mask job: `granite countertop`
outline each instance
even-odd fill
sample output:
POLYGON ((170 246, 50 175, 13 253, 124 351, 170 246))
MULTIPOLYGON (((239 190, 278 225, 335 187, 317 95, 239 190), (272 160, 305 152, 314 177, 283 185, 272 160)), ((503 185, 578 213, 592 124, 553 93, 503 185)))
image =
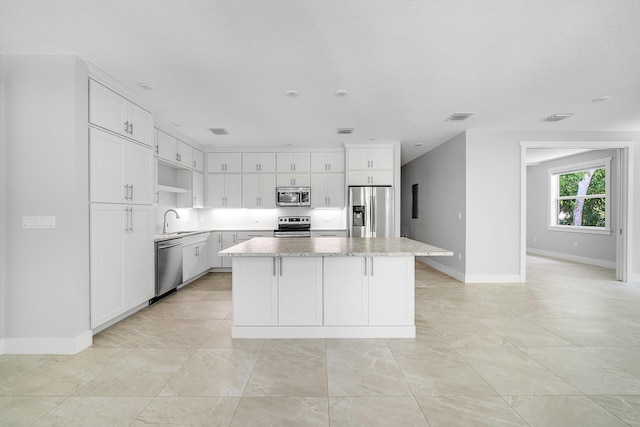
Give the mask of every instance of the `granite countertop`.
POLYGON ((282 256, 453 256, 453 252, 451 251, 406 238, 395 237, 385 238, 355 238, 333 237, 309 238, 262 238, 258 237, 239 244, 217 253, 222 256, 269 256, 273 257, 282 256))

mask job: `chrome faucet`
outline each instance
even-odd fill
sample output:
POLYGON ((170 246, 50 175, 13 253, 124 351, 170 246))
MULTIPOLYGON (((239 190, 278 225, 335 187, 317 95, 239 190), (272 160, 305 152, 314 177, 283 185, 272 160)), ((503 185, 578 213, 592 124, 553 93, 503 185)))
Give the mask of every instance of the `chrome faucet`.
POLYGON ((177 211, 173 209, 169 209, 164 213, 163 230, 163 234, 166 234, 167 222, 167 215, 170 211, 171 212, 175 213, 176 219, 179 219, 180 217, 177 211))

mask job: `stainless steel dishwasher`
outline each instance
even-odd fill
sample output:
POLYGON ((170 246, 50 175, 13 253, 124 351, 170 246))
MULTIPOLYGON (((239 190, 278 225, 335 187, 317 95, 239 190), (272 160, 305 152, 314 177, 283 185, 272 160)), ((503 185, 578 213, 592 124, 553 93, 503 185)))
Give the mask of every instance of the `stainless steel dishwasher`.
POLYGON ((163 295, 177 288, 183 282, 183 247, 181 239, 172 239, 170 240, 156 242, 156 257, 155 263, 156 271, 156 279, 155 296, 154 301, 163 295))

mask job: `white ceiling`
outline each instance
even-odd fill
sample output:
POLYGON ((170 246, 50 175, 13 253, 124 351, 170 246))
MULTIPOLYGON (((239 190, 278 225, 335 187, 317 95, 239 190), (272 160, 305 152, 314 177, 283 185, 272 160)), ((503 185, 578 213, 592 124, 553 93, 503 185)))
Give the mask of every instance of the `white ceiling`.
POLYGON ((207 146, 284 146, 339 145, 343 141, 402 140, 402 162, 407 162, 466 129, 519 130, 640 130, 640 0, 401 0, 335 0, 313 1, 287 0, 99 0, 0 0, 0 55, 72 53, 87 59, 143 94, 157 106, 156 118, 165 123, 179 123, 178 131, 207 146), (555 113, 575 113, 571 118, 551 124, 540 120, 555 113), (453 112, 476 112, 464 122, 445 122, 453 112), (207 130, 212 127, 227 128, 229 136, 215 136, 207 130), (353 135, 336 135, 337 127, 355 127, 353 135), (137 87, 137 82, 147 82, 156 87, 151 93, 137 87), (336 90, 348 90, 348 97, 335 97, 336 90), (602 95, 612 97, 607 102, 591 102, 602 95), (286 97, 288 89, 300 92, 297 98, 286 97))

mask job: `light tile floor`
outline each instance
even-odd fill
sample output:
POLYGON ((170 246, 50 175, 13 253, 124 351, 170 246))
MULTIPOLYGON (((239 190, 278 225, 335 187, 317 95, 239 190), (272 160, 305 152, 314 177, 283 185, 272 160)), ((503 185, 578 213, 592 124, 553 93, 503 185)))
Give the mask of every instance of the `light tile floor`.
POLYGON ((324 340, 231 340, 230 335, 231 301, 231 273, 211 273, 167 298, 94 336, 94 346, 74 356, 28 356, 6 355, 0 357, 0 426, 146 426, 150 425, 231 426, 608 426, 640 425, 640 284, 616 283, 612 270, 535 256, 528 257, 528 284, 484 284, 464 285, 420 263, 416 264, 416 339, 324 340))

